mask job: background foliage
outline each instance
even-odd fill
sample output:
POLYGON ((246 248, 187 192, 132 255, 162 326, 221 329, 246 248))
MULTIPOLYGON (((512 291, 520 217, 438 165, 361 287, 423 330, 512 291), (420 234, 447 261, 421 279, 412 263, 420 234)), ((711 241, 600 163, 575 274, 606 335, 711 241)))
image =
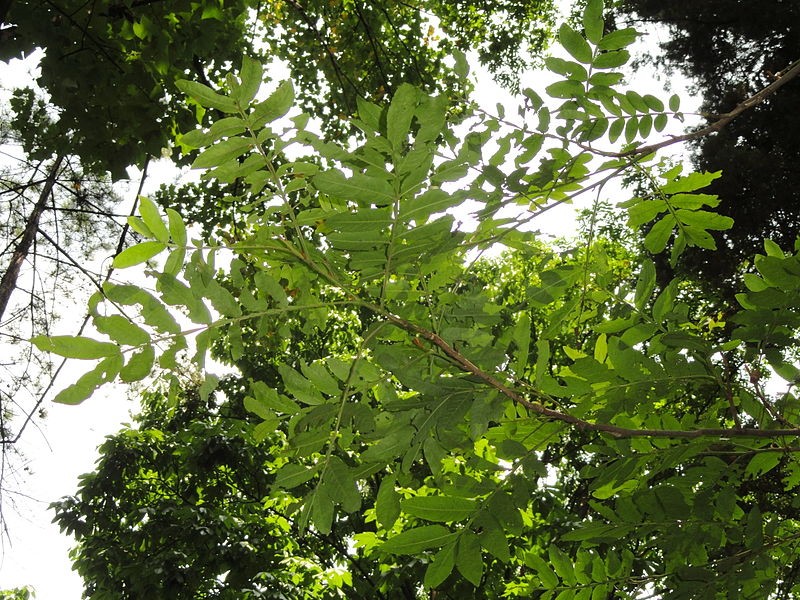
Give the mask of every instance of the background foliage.
MULTIPOLYGON (((693 145, 695 167, 701 170, 723 171, 726 175, 711 184, 709 191, 726 199, 719 212, 734 218, 734 226, 723 234, 724 242, 713 255, 689 250, 680 263, 681 271, 694 275, 711 292, 721 295, 724 303, 731 305, 742 269, 762 247, 762 241, 766 236, 785 247, 791 246, 798 235, 798 188, 794 179, 798 160, 796 111, 792 109, 800 100, 800 84, 795 80, 786 85, 781 94, 772 96, 746 112, 715 135, 700 138, 693 145)), ((695 92, 703 95, 702 111, 708 115, 721 115, 776 79, 775 75, 795 60, 800 32, 800 8, 797 3, 776 1, 753 3, 741 3, 725 0, 709 0, 683 5, 637 0, 627 0, 618 4, 619 22, 653 23, 669 27, 669 35, 661 45, 662 53, 653 58, 660 67, 679 70, 695 82, 695 92)))

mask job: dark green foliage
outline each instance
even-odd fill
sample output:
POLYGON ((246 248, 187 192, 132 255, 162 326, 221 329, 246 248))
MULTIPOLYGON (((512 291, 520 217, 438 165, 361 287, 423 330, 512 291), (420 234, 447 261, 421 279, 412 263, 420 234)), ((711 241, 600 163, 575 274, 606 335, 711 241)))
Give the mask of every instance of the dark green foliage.
POLYGON ((509 85, 526 63, 525 53, 540 54, 548 43, 554 9, 550 0, 532 2, 508 1, 451 3, 430 0, 417 5, 394 1, 314 2, 263 2, 248 0, 221 3, 214 0, 99 1, 57 0, 50 2, 21 0, 12 3, 5 17, 0 60, 31 53, 37 47, 45 49, 38 85, 46 91, 62 118, 47 129, 31 127, 36 105, 30 91, 19 90, 14 106, 14 126, 23 133, 26 153, 37 159, 56 151, 78 154, 85 163, 123 178, 127 165, 142 165, 146 156, 160 156, 177 132, 189 130, 193 117, 175 86, 175 80, 187 77, 218 89, 227 87, 222 74, 232 64, 238 67, 242 53, 263 47, 265 60, 287 61, 302 106, 320 118, 330 134, 342 134, 346 129, 343 119, 354 116, 357 98, 389 98, 404 81, 419 85, 429 91, 444 91, 454 102, 466 92, 446 60, 454 47, 477 48, 482 60, 509 85), (431 19, 439 18, 444 32, 429 25, 431 19))
POLYGON ((15 107, 15 124, 24 134, 24 149, 33 159, 63 152, 78 155, 84 163, 104 171, 109 169, 116 178, 124 177, 126 166, 143 164, 146 156, 161 156, 161 149, 170 146, 174 131, 188 128, 194 119, 174 87, 175 79, 191 74, 202 81, 216 81, 228 63, 239 60, 244 50, 249 47, 246 22, 248 1, 226 2, 223 9, 216 1, 192 2, 188 0, 143 2, 61 0, 50 2, 20 0, 12 3, 5 20, 12 25, 4 34, 6 40, 0 47, 0 60, 28 54, 39 46, 46 51, 41 61, 41 76, 37 82, 49 95, 49 100, 60 113, 61 119, 46 130, 34 131, 26 128, 31 118, 30 93, 22 89, 17 95, 21 100, 15 107))
MULTIPOLYGON (((711 184, 707 191, 723 199, 719 212, 733 218, 735 223, 731 229, 719 235, 718 251, 712 254, 691 250, 681 260, 680 269, 697 277, 705 286, 722 291, 728 303, 732 300, 736 277, 761 248, 761 240, 767 237, 786 247, 792 245, 800 230, 800 169, 800 145, 796 142, 800 134, 800 81, 794 80, 782 88, 780 93, 741 115, 717 134, 699 139, 694 146, 694 161, 698 169, 724 172, 725 176, 711 184)), ((657 0, 626 0, 620 4, 626 21, 632 12, 647 21, 669 26, 670 36, 662 45, 663 54, 657 64, 680 70, 697 82, 697 92, 703 95, 702 111, 713 121, 774 80, 775 76, 800 57, 800 3, 777 0, 743 2, 732 0, 702 0, 694 2, 664 2, 657 0)))

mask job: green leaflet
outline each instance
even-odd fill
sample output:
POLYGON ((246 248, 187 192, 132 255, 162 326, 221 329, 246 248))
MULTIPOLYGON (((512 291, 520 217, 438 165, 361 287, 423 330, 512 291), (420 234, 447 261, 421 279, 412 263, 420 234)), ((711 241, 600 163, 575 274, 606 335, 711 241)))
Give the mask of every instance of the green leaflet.
POLYGON ((141 308, 141 314, 146 324, 151 326, 162 332, 175 334, 180 332, 180 326, 163 304, 147 292, 136 286, 130 285, 117 285, 106 282, 103 286, 104 293, 111 301, 126 305, 140 304, 141 308))
POLYGON ((169 239, 169 233, 155 204, 148 197, 139 196, 139 211, 143 221, 146 226, 153 235, 156 240, 164 244, 168 243, 169 239))
POLYGON ((539 556, 529 552, 525 557, 526 564, 533 568, 539 577, 542 584, 546 589, 552 589, 559 585, 559 578, 547 563, 539 556))
POLYGON ((254 99, 261 85, 263 75, 261 62, 248 56, 244 56, 242 60, 242 66, 240 72, 241 83, 235 99, 240 105, 247 105, 254 99))
POLYGON ((550 71, 564 76, 576 81, 586 81, 588 78, 588 74, 585 68, 577 62, 569 61, 556 57, 546 57, 545 64, 550 71))
MULTIPOLYGON (((619 29, 609 33, 598 42, 598 48, 607 51, 612 51, 619 50, 635 42, 635 41, 639 34, 634 28, 625 28, 623 29, 619 29)), ((596 62, 593 66, 597 66, 596 62)))
POLYGON ((139 381, 150 375, 155 361, 155 351, 153 345, 145 345, 139 350, 131 355, 124 367, 120 368, 119 376, 121 381, 128 383, 139 381))
POLYGON ((256 381, 251 383, 251 392, 256 399, 258 403, 269 409, 289 415, 293 415, 300 412, 300 406, 289 398, 280 394, 274 389, 267 386, 263 381, 256 381))
POLYGON ((655 288, 656 278, 656 272, 654 264, 650 259, 644 259, 637 282, 634 303, 638 311, 643 310, 650 298, 655 288))
POLYGON ((119 372, 123 362, 121 354, 119 353, 108 357, 103 360, 92 370, 80 377, 77 382, 60 391, 53 399, 54 402, 64 404, 78 404, 93 394, 100 386, 113 380, 119 372))
POLYGON ((559 43, 580 63, 588 64, 592 62, 592 49, 585 39, 581 35, 566 24, 563 24, 560 28, 558 34, 559 43))
POLYGON ((30 340, 38 349, 68 358, 87 360, 99 359, 120 355, 119 347, 115 344, 104 342, 81 336, 36 336, 30 340))
POLYGON ((563 579, 566 584, 573 587, 577 581, 573 561, 566 555, 556 545, 550 545, 548 548, 549 563, 559 578, 563 579))
POLYGON ((476 501, 471 499, 451 496, 417 496, 402 500, 400 504, 403 511, 414 516, 430 521, 447 522, 458 521, 468 518, 476 509, 478 505, 476 501))
POLYGON ((240 157, 251 149, 253 145, 253 140, 243 137, 233 137, 221 141, 203 151, 195 160, 192 164, 192 168, 196 169, 214 167, 220 166, 233 159, 240 157))
POLYGON ((267 123, 270 123, 284 116, 288 113, 294 102, 294 89, 291 81, 285 81, 279 85, 277 89, 265 100, 255 105, 252 111, 247 118, 249 125, 252 129, 259 129, 267 123))
POLYGON ((398 88, 393 97, 387 113, 387 139, 396 151, 402 150, 402 145, 408 134, 415 109, 420 98, 420 93, 417 88, 409 84, 403 84, 398 88))
POLYGON ((429 588, 437 588, 451 573, 455 565, 455 553, 456 543, 450 543, 443 548, 436 554, 426 570, 424 578, 424 585, 429 588))
POLYGON ((256 415, 265 420, 274 418, 275 414, 265 399, 260 397, 246 396, 243 402, 244 408, 248 411, 256 415))
POLYGON ((475 522, 482 528, 478 535, 481 546, 496 558, 505 563, 509 563, 512 559, 509 543, 506 533, 502 526, 496 518, 487 512, 481 512, 477 517, 475 522))
POLYGON ((176 87, 201 105, 205 108, 213 108, 228 113, 233 113, 237 111, 236 103, 231 99, 215 92, 209 87, 197 82, 185 80, 179 80, 175 82, 176 87))
POLYGON ((483 559, 480 544, 477 536, 470 531, 466 531, 458 538, 455 564, 459 572, 474 586, 479 586, 483 575, 483 559))
POLYGON ((440 525, 428 525, 407 530, 389 539, 381 545, 381 550, 388 553, 401 555, 414 554, 423 550, 442 547, 450 541, 454 539, 458 534, 452 533, 446 528, 440 525))
POLYGON ((163 242, 150 241, 137 244, 124 250, 115 257, 112 264, 116 268, 128 268, 149 260, 165 250, 166 246, 163 242))
POLYGON ((112 315, 107 317, 96 315, 92 321, 95 327, 99 332, 109 336, 116 344, 131 346, 137 346, 149 343, 151 338, 149 334, 143 329, 126 318, 119 315, 112 315))
POLYGON ((287 391, 300 403, 313 406, 317 405, 324 404, 326 401, 315 386, 307 379, 295 370, 285 365, 280 365, 278 368, 287 391))
POLYGON ((308 481, 314 477, 318 471, 318 465, 311 466, 307 466, 295 463, 288 463, 278 470, 275 477, 274 484, 275 486, 287 489, 292 489, 308 481))
POLYGON ((181 215, 171 208, 167 208, 166 211, 168 218, 168 222, 169 234, 174 244, 181 246, 185 246, 187 243, 187 235, 185 223, 181 215))
POLYGON ((588 41, 594 44, 598 44, 601 40, 603 36, 604 24, 603 13, 604 5, 603 0, 590 0, 586 5, 583 16, 583 25, 586 37, 588 41))
POLYGON ((774 452, 762 452, 757 454, 749 461, 745 470, 746 477, 754 478, 761 477, 778 466, 782 458, 782 454, 779 450, 774 452))
POLYGON ((628 63, 630 59, 630 53, 626 50, 616 50, 598 54, 592 62, 592 67, 595 69, 614 69, 622 66, 628 63))
POLYGON ((334 502, 341 505, 344 511, 349 512, 354 512, 360 509, 361 503, 361 496, 354 477, 350 470, 338 456, 331 456, 328 461, 327 467, 323 475, 321 485, 325 491, 327 496, 334 502))
POLYGON ((385 529, 390 529, 394 524, 401 513, 400 496, 395 489, 395 480, 394 476, 386 476, 381 481, 376 498, 375 506, 376 516, 379 524, 385 529))
POLYGON ((390 204, 394 199, 394 192, 391 186, 385 179, 359 174, 355 174, 350 177, 346 177, 338 170, 328 170, 313 177, 314 186, 320 191, 340 199, 359 202, 363 206, 369 207, 373 205, 384 206, 390 204))
POLYGON ((671 215, 666 215, 654 224, 645 238, 644 244, 648 251, 655 253, 659 253, 663 251, 672 234, 675 223, 675 218, 671 215))
POLYGON ((211 314, 201 298, 197 297, 191 287, 188 286, 173 276, 163 272, 158 278, 158 286, 165 303, 174 306, 186 306, 189 318, 195 323, 208 324, 213 320, 211 314))

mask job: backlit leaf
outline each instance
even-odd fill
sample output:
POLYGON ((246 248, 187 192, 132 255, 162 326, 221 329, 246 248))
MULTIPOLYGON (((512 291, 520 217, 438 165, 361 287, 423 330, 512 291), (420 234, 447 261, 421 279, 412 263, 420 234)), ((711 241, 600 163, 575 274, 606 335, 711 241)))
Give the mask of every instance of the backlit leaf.
POLYGON ((561 44, 579 63, 589 64, 592 60, 592 49, 586 40, 577 32, 566 24, 564 24, 559 28, 558 37, 561 44))
POLYGON ((196 101, 203 107, 217 109, 223 112, 232 113, 236 112, 237 108, 235 103, 232 99, 217 93, 209 87, 198 82, 183 80, 176 80, 176 87, 196 101))
POLYGON ((87 360, 99 359, 119 355, 121 349, 114 343, 104 342, 81 336, 35 336, 30 341, 40 350, 68 358, 87 360))
POLYGON ((56 395, 52 401, 56 403, 73 405, 78 404, 86 399, 94 393, 100 386, 113 380, 117 375, 122 365, 122 355, 118 353, 101 361, 94 369, 80 377, 77 382, 67 387, 56 395))
POLYGON ((153 241, 148 241, 137 244, 124 250, 114 258, 113 264, 115 268, 126 268, 131 267, 151 259, 167 248, 164 243, 153 241))
POLYGON ((419 496, 401 500, 401 506, 403 511, 414 516, 431 521, 449 522, 462 520, 469 517, 477 508, 476 501, 466 498, 443 496, 419 496))

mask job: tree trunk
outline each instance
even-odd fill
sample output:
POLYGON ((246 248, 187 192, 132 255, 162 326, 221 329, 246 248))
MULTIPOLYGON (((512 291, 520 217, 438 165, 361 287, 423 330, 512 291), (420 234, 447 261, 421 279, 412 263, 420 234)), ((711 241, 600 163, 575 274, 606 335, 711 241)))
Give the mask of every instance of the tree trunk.
POLYGON ((64 157, 60 155, 54 160, 37 202, 27 220, 23 235, 13 252, 10 263, 0 281, 0 322, 1 322, 11 296, 16 287, 21 267, 29 252, 37 233, 40 217, 46 205, 49 196, 54 185, 64 157))
POLYGON ((7 15, 9 11, 11 4, 12 0, 0 0, 0 26, 6 23, 7 15))

